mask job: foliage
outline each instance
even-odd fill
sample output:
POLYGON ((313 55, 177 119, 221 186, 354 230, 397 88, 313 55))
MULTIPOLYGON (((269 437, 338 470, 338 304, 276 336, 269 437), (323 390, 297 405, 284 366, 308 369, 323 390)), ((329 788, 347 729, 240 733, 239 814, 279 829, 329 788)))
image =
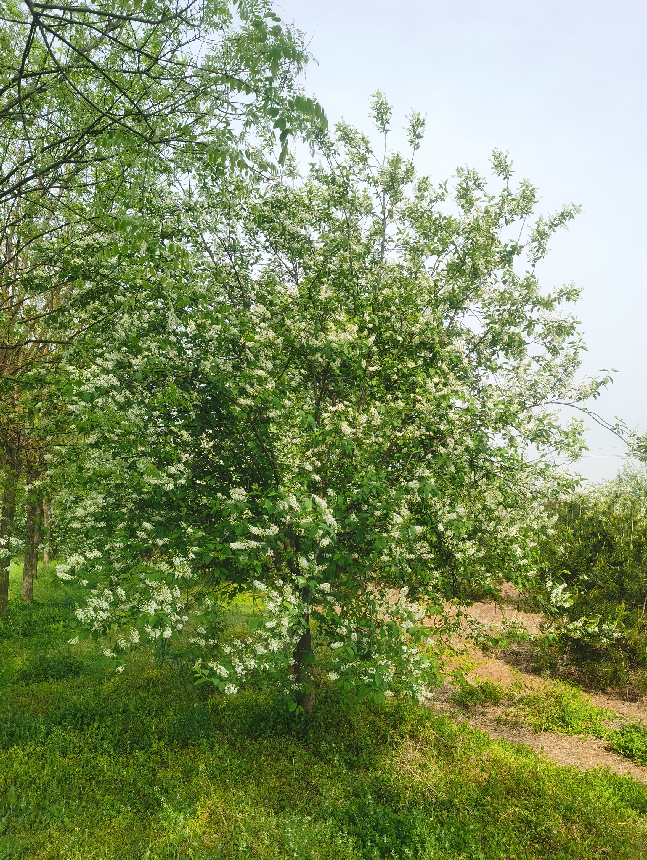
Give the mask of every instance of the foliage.
POLYGON ((514 704, 506 713, 506 717, 520 718, 537 731, 548 731, 569 734, 589 734, 602 738, 608 735, 607 723, 613 715, 610 711, 595 706, 577 689, 567 684, 552 684, 534 692, 513 696, 514 704))
POLYGON ((610 738, 612 747, 621 754, 642 764, 647 766, 647 729, 644 725, 628 724, 618 731, 613 733, 610 738))
POLYGON ((629 684, 635 672, 647 670, 647 620, 645 616, 645 596, 647 589, 647 476, 643 468, 627 468, 618 478, 579 492, 559 504, 554 536, 542 544, 542 554, 547 572, 542 592, 549 613, 553 615, 560 642, 586 671, 599 682, 619 686, 629 684))
POLYGON ((85 188, 107 181, 105 170, 121 163, 129 180, 134 166, 153 176, 160 156, 199 151, 212 161, 237 164, 245 159, 239 135, 245 126, 273 118, 283 146, 293 130, 303 128, 306 115, 324 120, 319 105, 295 91, 287 100, 285 90, 307 59, 300 37, 282 23, 268 2, 179 2, 122 0, 83 6, 58 5, 47 1, 23 6, 4 1, 0 6, 3 28, 0 43, 0 127, 4 144, 0 159, 0 203, 20 200, 59 210, 54 198, 81 177, 85 188))
MULTIPOLYGON (((0 615, 7 609, 8 567, 14 546, 14 496, 20 480, 29 486, 32 515, 45 489, 46 463, 54 448, 84 432, 61 402, 69 383, 66 353, 73 343, 83 341, 86 361, 91 361, 92 340, 141 297, 155 303, 166 301, 179 250, 173 243, 173 188, 186 188, 205 163, 218 172, 277 171, 274 147, 280 145, 279 163, 285 158, 288 138, 298 134, 313 140, 327 123, 319 104, 303 95, 297 80, 308 59, 300 34, 282 23, 266 0, 167 3, 163 0, 121 0, 89 4, 17 3, 0 1, 0 231, 2 238, 0 257, 0 464, 5 474, 3 508, 0 523, 0 615), (165 293, 160 298, 159 279, 165 274, 165 293)), ((26 572, 32 567, 33 552, 29 551, 26 572)), ((29 575, 26 579, 25 599, 29 599, 29 575)))
POLYGON ((269 152, 275 130, 282 145, 295 132, 313 135, 326 120, 319 106, 302 95, 295 81, 308 59, 299 36, 279 20, 267 2, 170 4, 163 2, 124 2, 70 8, 44 2, 25 8, 0 3, 0 16, 6 24, 0 44, 0 126, 3 145, 0 155, 0 219, 4 240, 0 266, 0 342, 7 351, 0 379, 11 378, 1 406, 6 410, 17 380, 42 395, 23 410, 37 411, 49 375, 30 375, 33 364, 60 365, 62 348, 91 327, 119 315, 125 301, 159 267, 158 252, 173 251, 168 211, 163 208, 164 193, 175 183, 186 184, 204 162, 220 170, 270 170, 276 167, 248 144, 261 135, 269 152), (116 301, 114 295, 115 272, 121 272, 116 301))
MULTIPOLYGON (((251 160, 250 140, 261 135, 269 149, 275 130, 283 147, 291 133, 313 134, 326 121, 319 106, 302 95, 295 81, 308 59, 299 36, 279 20, 267 2, 167 4, 164 0, 143 4, 127 1, 70 8, 45 2, 24 8, 0 3, 0 16, 6 24, 0 44, 0 127, 4 144, 0 153, 0 222, 6 240, 0 260, 0 289, 2 293, 1 342, 8 352, 1 376, 22 380, 34 361, 50 363, 70 341, 101 321, 118 316, 127 295, 113 301, 114 271, 122 271, 118 292, 133 290, 152 273, 155 262, 143 249, 169 245, 168 216, 160 207, 160 189, 188 183, 201 164, 212 162, 219 170, 272 170, 271 158, 251 160)), ((44 379, 29 380, 25 379, 41 391, 44 379)))
POLYGON ((466 707, 477 705, 498 705, 505 699, 505 692, 502 686, 487 679, 474 685, 468 682, 460 685, 458 690, 452 697, 452 701, 459 705, 466 707))
MULTIPOLYGON (((250 633, 249 648, 294 667, 298 693, 312 685, 311 619, 339 650, 338 685, 378 698, 398 687, 420 697, 434 660, 418 656, 424 609, 440 612, 442 599, 460 598, 476 584, 503 578, 522 583, 534 577, 539 533, 550 526, 544 503, 572 481, 552 465, 555 451, 575 456, 581 445, 579 424, 564 429, 552 409, 563 398, 579 402, 596 393, 601 383, 574 381, 581 346, 575 320, 560 308, 578 295, 571 285, 546 295, 533 273, 551 234, 574 215, 574 207, 531 223, 537 192, 524 180, 515 190, 508 181, 512 166, 500 152, 492 158, 498 193, 488 193, 483 177, 460 170, 453 192, 416 175, 412 160, 393 152, 377 158, 364 134, 341 124, 304 180, 291 162, 280 182, 252 181, 207 169, 174 209, 176 257, 156 255, 157 274, 119 321, 92 343, 91 363, 77 365, 69 406, 84 434, 75 464, 66 459, 63 482, 78 495, 68 494, 68 561, 60 574, 86 580, 96 589, 81 617, 97 633, 117 632, 116 656, 137 638, 175 635, 189 623, 191 605, 198 609, 204 633, 194 639, 205 651, 199 670, 233 690, 257 657, 225 661, 208 629, 208 591, 219 581, 265 587, 275 609, 277 625, 250 633)), ((417 146, 422 130, 414 115, 409 135, 417 146)), ((388 118, 382 102, 375 108, 378 125, 388 118)))
MULTIPOLYGON (((231 699, 210 688, 195 688, 190 677, 168 665, 159 667, 143 652, 121 675, 106 674, 82 651, 82 675, 61 680, 18 679, 15 674, 39 663, 45 642, 51 659, 70 653, 63 628, 71 586, 58 584, 46 574, 37 579, 34 605, 19 608, 26 616, 39 614, 47 605, 48 619, 29 626, 33 633, 0 641, 0 857, 123 860, 147 855, 156 860, 255 857, 270 860, 385 860, 392 857, 501 860, 509 858, 580 860, 606 855, 633 860, 645 851, 647 794, 640 783, 599 770, 586 773, 558 767, 522 747, 491 741, 487 736, 401 702, 345 710, 329 684, 320 695, 320 707, 308 722, 290 715, 273 689, 258 685, 231 699)), ((20 585, 16 568, 12 586, 20 585)))

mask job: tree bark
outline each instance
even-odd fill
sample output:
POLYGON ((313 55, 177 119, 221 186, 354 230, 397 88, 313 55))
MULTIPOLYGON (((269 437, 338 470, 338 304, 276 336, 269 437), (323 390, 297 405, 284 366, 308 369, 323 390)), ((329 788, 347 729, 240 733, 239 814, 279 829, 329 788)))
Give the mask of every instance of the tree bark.
POLYGON ((39 550, 42 528, 43 515, 42 500, 37 500, 35 508, 35 520, 33 544, 33 580, 37 579, 38 572, 39 550))
MULTIPOLYGON (((307 715, 313 712, 315 701, 315 696, 312 671, 314 662, 309 609, 311 595, 309 587, 305 586, 299 590, 299 596, 307 608, 302 616, 303 630, 293 653, 294 664, 293 669, 295 681, 297 687, 296 698, 296 703, 307 715)), ((296 580, 298 574, 298 569, 291 554, 293 550, 292 541, 288 538, 284 538, 284 544, 287 555, 286 561, 288 569, 296 580)), ((275 550, 273 555, 276 570, 280 573, 282 568, 282 562, 279 552, 275 550)))
MULTIPOLYGON (((293 653, 295 681, 297 685, 296 702, 307 715, 313 712, 315 701, 315 696, 312 671, 314 660, 310 622, 310 615, 307 610, 303 618, 305 626, 300 638, 293 653)), ((310 596, 302 594, 302 599, 306 599, 310 596)))
POLYGON ((23 570, 22 596, 24 601, 33 602, 33 582, 37 574, 40 513, 41 509, 41 501, 31 490, 28 495, 26 507, 27 511, 25 545, 25 552, 23 570))
POLYGON ((47 566, 50 562, 51 532, 51 500, 48 494, 44 496, 43 503, 43 515, 44 537, 45 541, 43 553, 43 564, 47 566))
POLYGON ((21 468, 20 458, 17 451, 12 451, 9 457, 5 477, 2 505, 2 512, 0 518, 0 549, 5 550, 0 557, 0 615, 6 613, 8 606, 9 584, 9 577, 11 562, 11 555, 9 543, 12 536, 15 518, 15 505, 16 495, 21 468))

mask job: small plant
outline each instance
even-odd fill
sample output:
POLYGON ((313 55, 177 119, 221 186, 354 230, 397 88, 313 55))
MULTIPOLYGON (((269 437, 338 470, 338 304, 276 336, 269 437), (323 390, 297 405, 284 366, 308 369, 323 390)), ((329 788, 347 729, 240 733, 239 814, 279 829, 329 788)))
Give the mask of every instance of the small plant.
POLYGON ((521 696, 517 701, 514 708, 514 715, 519 717, 536 731, 549 731, 567 734, 589 734, 599 737, 605 737, 608 732, 604 722, 612 716, 610 711, 593 706, 579 690, 565 685, 560 685, 521 696))
POLYGON ((647 727, 639 724, 629 724, 611 735, 610 739, 612 748, 618 753, 639 763, 647 766, 647 727))
POLYGON ((80 676, 86 667, 81 659, 67 653, 55 653, 32 663, 17 673, 16 680, 28 683, 34 683, 49 680, 55 681, 80 676))
POLYGON ((468 707, 476 705, 497 705, 501 703, 505 697, 505 692, 502 686, 487 679, 477 684, 463 683, 458 691, 452 697, 453 702, 463 707, 468 707))

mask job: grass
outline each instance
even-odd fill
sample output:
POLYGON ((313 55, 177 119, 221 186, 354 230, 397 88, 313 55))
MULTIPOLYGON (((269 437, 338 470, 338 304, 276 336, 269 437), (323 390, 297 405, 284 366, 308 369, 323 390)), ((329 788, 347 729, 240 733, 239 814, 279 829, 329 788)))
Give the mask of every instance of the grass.
POLYGON ((467 708, 476 705, 498 705, 503 701, 506 695, 505 691, 501 685, 486 679, 484 681, 474 684, 467 682, 460 685, 452 697, 452 701, 462 707, 467 708))
POLYGON ((509 712, 538 732, 545 731, 574 735, 579 734, 587 734, 604 739, 608 734, 607 722, 615 716, 611 711, 594 706, 578 689, 565 684, 554 684, 537 691, 518 696, 513 696, 513 705, 509 712))
POLYGON ((17 594, 18 572, 13 571, 11 611, 0 623, 0 860, 228 860, 248 858, 290 860, 504 860, 647 857, 647 789, 634 781, 602 771, 584 773, 552 765, 523 747, 492 741, 487 735, 402 702, 344 710, 331 689, 321 688, 315 717, 307 720, 293 718, 271 688, 259 685, 230 699, 193 684, 190 671, 178 665, 157 663, 145 652, 120 675, 106 676, 83 650, 66 645, 73 594, 45 572, 38 577, 34 605, 23 606, 17 594))
POLYGON ((614 732, 610 735, 611 746, 619 753, 643 765, 647 766, 647 727, 642 725, 630 724, 623 727, 618 731, 614 732))

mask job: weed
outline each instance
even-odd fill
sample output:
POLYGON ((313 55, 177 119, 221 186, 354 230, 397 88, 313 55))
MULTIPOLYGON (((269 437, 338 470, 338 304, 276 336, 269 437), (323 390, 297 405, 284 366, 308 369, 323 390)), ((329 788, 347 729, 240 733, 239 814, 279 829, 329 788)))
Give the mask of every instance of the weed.
POLYGON ((613 733, 609 737, 612 748, 621 754, 643 765, 647 765, 647 727, 636 724, 630 724, 613 733))
POLYGON ((515 702, 505 715, 520 719, 537 731, 547 731, 568 734, 589 734, 598 737, 605 737, 607 733, 606 722, 614 715, 610 711, 593 706, 587 698, 578 690, 567 685, 556 685, 518 696, 515 702))
POLYGON ((452 697, 453 702, 463 707, 468 707, 476 705, 497 705, 501 703, 505 697, 505 692, 502 686, 487 679, 477 684, 463 683, 452 697))

